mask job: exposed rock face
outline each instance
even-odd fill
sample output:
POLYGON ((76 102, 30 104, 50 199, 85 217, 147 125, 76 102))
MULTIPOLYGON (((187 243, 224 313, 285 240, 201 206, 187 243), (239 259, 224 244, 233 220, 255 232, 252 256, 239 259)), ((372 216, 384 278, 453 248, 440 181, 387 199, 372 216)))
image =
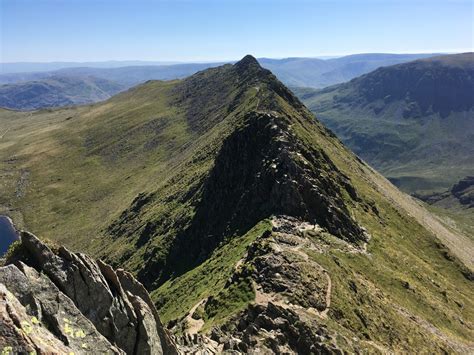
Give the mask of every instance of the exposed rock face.
POLYGON ((128 273, 122 270, 114 271, 110 266, 99 261, 95 261, 83 254, 71 252, 61 246, 56 253, 30 233, 21 232, 21 245, 9 259, 6 266, 0 268, 0 296, 2 300, 0 317, 5 325, 0 332, 0 344, 14 352, 25 352, 36 351, 41 353, 60 352, 86 352, 140 354, 174 354, 176 350, 161 324, 156 310, 145 288, 128 273))
POLYGON ((436 205, 443 207, 450 207, 450 200, 456 201, 461 205, 467 208, 474 208, 474 176, 467 176, 452 186, 450 190, 444 192, 438 193, 428 194, 430 195, 413 194, 413 196, 429 204, 436 205))
MULTIPOLYGON (((329 273, 319 264, 310 257, 309 253, 325 253, 330 249, 336 249, 343 253, 366 253, 365 247, 360 247, 329 234, 316 224, 310 224, 294 217, 280 215, 272 219, 273 226, 272 231, 263 234, 249 246, 246 256, 236 265, 234 273, 225 286, 229 287, 249 279, 255 292, 255 300, 245 309, 222 325, 214 328, 207 334, 186 334, 176 339, 181 349, 191 353, 198 351, 212 353, 231 352, 257 354, 263 353, 294 354, 343 353, 342 349, 356 351, 358 344, 343 334, 330 331, 322 321, 326 320, 331 306, 332 282, 329 273)), ((210 315, 218 302, 213 296, 203 301, 203 313, 210 315)), ((178 329, 184 324, 178 324, 178 329)))
POLYGON ((341 195, 344 189, 354 199, 358 199, 355 190, 345 176, 339 172, 333 163, 323 151, 308 146, 292 132, 291 123, 288 118, 272 112, 252 112, 247 115, 245 127, 235 132, 224 143, 206 187, 206 192, 215 194, 217 190, 224 195, 214 205, 214 210, 210 209, 211 215, 219 210, 228 212, 228 220, 235 223, 242 224, 257 217, 260 220, 273 214, 283 214, 302 218, 319 224, 338 237, 355 242, 365 239, 363 231, 351 217, 341 195))
POLYGON ((456 184, 452 187, 451 192, 459 201, 460 203, 469 207, 474 207, 474 176, 468 176, 461 180, 456 184))
POLYGON ((235 230, 247 230, 257 222, 268 217, 281 214, 300 218, 318 224, 339 238, 354 243, 363 243, 368 237, 365 232, 351 216, 343 196, 350 196, 353 202, 358 200, 357 192, 347 177, 339 171, 331 160, 322 150, 306 144, 292 131, 290 118, 271 111, 247 113, 244 124, 225 140, 209 177, 205 184, 203 196, 197 210, 192 231, 187 238, 189 253, 198 250, 205 256, 221 241, 221 237, 235 230), (200 235, 212 236, 203 240, 200 235))
POLYGON ((326 328, 309 319, 303 319, 296 312, 270 302, 266 305, 251 305, 241 316, 239 320, 235 319, 237 326, 232 332, 232 336, 226 335, 226 329, 215 329, 210 338, 224 343, 224 350, 256 354, 260 353, 293 354, 340 354, 344 353, 335 344, 336 334, 331 334, 326 328))

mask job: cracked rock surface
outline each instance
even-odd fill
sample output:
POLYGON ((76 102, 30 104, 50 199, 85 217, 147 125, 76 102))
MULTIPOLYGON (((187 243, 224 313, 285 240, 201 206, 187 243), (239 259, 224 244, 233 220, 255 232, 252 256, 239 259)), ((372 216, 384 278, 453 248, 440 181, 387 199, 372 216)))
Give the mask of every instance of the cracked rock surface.
POLYGON ((0 349, 16 353, 36 351, 38 353, 86 353, 92 351, 100 353, 131 354, 172 354, 177 352, 167 333, 162 326, 155 308, 145 288, 128 273, 122 270, 115 271, 108 265, 100 261, 95 261, 84 254, 71 252, 63 247, 53 252, 49 247, 29 232, 21 232, 21 243, 8 258, 5 266, 0 268, 0 318, 2 325, 0 332, 0 349))

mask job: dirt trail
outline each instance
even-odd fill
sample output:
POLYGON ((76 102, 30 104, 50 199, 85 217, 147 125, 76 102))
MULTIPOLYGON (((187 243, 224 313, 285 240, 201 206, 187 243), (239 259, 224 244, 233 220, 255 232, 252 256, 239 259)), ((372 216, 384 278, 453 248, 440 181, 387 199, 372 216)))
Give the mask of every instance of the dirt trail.
POLYGON ((204 320, 201 319, 197 320, 193 318, 192 317, 193 314, 198 307, 202 304, 207 301, 207 298, 205 298, 197 303, 197 304, 193 306, 186 317, 186 322, 187 326, 186 333, 191 334, 197 334, 202 328, 204 324, 204 320))
POLYGON ((318 314, 323 318, 326 318, 331 304, 332 283, 329 273, 326 270, 325 274, 327 278, 328 286, 327 285, 326 299, 325 297, 326 303, 326 308, 318 314))
MULTIPOLYGON (((328 272, 323 269, 325 275, 327 279, 327 286, 325 298, 326 307, 324 310, 320 311, 312 307, 306 309, 299 305, 290 303, 285 297, 275 293, 265 293, 257 283, 253 282, 253 286, 256 294, 255 303, 260 304, 267 304, 271 302, 284 308, 296 311, 304 311, 322 318, 326 318, 331 304, 332 286, 331 278, 328 272)), ((277 218, 272 219, 273 232, 275 236, 291 236, 303 239, 296 234, 298 234, 310 230, 320 230, 321 228, 317 225, 313 225, 306 222, 301 222, 295 229, 295 234, 277 231, 283 224, 281 219, 277 218)), ((304 261, 308 262, 310 259, 307 253, 301 247, 309 247, 312 242, 306 239, 305 243, 301 243, 294 245, 284 245, 286 244, 275 245, 274 248, 278 248, 281 252, 285 250, 300 255, 304 261)))
POLYGON ((454 231, 445 226, 439 218, 425 209, 420 202, 418 202, 413 198, 398 190, 389 182, 384 178, 374 171, 371 172, 377 185, 378 190, 390 200, 399 208, 406 211, 412 217, 416 220, 424 227, 438 237, 443 244, 455 255, 472 271, 474 271, 474 241, 462 233, 454 231))

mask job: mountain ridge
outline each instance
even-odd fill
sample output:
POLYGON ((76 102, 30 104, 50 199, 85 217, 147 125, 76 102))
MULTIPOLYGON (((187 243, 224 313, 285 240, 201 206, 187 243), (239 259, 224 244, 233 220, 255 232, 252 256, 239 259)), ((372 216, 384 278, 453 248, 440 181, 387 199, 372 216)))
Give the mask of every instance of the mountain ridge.
POLYGON ((205 70, 188 79, 170 82, 148 82, 96 105, 32 113, 0 111, 0 121, 10 129, 0 142, 1 182, 11 188, 0 191, 0 204, 21 215, 30 230, 128 270, 147 287, 164 323, 188 350, 197 351, 205 349, 266 352, 375 351, 380 348, 403 352, 415 349, 464 352, 472 348, 472 300, 469 296, 472 276, 472 242, 435 219, 427 210, 397 189, 347 149, 279 80, 248 56, 242 63, 205 70))

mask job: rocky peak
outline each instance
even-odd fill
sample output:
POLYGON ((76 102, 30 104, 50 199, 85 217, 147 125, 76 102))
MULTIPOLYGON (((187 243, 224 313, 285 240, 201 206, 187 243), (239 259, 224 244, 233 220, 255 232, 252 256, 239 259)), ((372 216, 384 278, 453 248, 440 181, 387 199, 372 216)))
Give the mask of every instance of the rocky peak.
POLYGON ((253 70, 251 71, 260 70, 264 70, 260 65, 256 58, 251 55, 246 55, 239 61, 234 65, 236 69, 242 72, 244 71, 253 70))
POLYGON ((73 253, 62 246, 54 251, 29 232, 21 232, 21 243, 15 247, 8 257, 6 265, 0 268, 0 316, 0 321, 4 325, 0 331, 0 343, 9 351, 16 353, 31 352, 44 353, 59 352, 63 353, 95 351, 101 353, 152 354, 174 354, 176 350, 159 319, 157 311, 144 287, 130 274, 123 270, 114 270, 108 265, 100 261, 94 261, 85 254, 73 253))

